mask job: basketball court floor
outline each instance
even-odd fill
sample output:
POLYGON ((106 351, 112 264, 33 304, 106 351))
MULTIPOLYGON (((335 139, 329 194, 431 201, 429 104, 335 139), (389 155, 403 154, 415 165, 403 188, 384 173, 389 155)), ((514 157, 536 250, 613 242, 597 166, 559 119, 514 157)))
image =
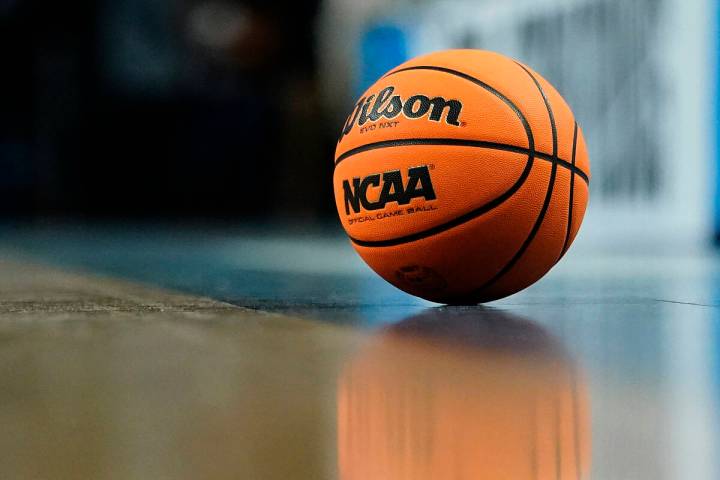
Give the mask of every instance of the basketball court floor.
POLYGON ((162 227, 144 225, 71 226, 50 224, 2 228, 0 255, 0 477, 11 479, 486 479, 720 479, 718 408, 720 404, 720 257, 703 251, 597 253, 571 252, 546 278, 526 291, 504 300, 479 307, 440 307, 402 294, 367 269, 337 229, 162 227))

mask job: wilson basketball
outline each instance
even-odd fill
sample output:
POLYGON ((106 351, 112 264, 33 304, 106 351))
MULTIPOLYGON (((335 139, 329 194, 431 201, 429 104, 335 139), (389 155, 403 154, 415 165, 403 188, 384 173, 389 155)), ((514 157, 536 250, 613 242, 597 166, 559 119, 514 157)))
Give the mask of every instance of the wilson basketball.
POLYGON ((588 202, 590 173, 585 141, 570 108, 553 86, 532 69, 500 54, 477 50, 449 50, 418 57, 395 68, 379 80, 358 100, 341 133, 335 156, 334 185, 336 204, 343 226, 356 250, 369 266, 390 283, 411 294, 439 303, 476 303, 494 300, 516 293, 540 279, 563 257, 577 234, 588 202))

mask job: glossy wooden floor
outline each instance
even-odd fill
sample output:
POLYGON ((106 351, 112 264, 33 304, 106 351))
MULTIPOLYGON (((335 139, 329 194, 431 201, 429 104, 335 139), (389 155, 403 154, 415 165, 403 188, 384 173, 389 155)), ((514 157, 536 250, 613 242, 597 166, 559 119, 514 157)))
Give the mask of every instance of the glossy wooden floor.
POLYGON ((720 395, 719 260, 711 253, 570 254, 544 281, 517 296, 479 308, 441 308, 403 295, 366 270, 343 239, 332 232, 134 228, 127 227, 80 228, 52 227, 6 228, 0 246, 0 478, 15 479, 520 479, 717 479, 720 474, 717 461, 720 395))

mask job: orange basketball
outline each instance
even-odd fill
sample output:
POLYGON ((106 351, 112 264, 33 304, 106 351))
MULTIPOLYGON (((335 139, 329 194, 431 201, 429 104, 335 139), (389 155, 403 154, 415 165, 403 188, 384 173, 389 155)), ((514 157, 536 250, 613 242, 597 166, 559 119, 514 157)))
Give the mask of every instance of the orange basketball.
POLYGON ((516 293, 537 281, 564 255, 578 232, 587 205, 590 173, 585 141, 569 106, 552 86, 532 69, 500 54, 476 50, 449 50, 418 57, 388 72, 363 95, 348 118, 337 145, 334 175, 335 202, 343 225, 358 253, 378 274, 397 287, 413 295, 441 303, 476 303, 498 299, 516 293))

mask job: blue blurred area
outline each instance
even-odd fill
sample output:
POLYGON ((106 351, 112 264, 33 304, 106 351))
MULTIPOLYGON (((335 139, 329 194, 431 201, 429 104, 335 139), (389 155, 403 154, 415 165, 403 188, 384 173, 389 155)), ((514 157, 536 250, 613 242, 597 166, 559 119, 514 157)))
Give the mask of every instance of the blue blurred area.
POLYGON ((387 72, 408 59, 408 46, 407 35, 401 26, 388 22, 381 22, 370 24, 364 32, 360 40, 360 53, 359 84, 356 91, 358 97, 387 72))
POLYGON ((713 71, 714 77, 714 103, 713 107, 714 133, 713 144, 714 152, 712 152, 714 159, 714 184, 712 189, 714 193, 714 221, 715 241, 716 245, 720 245, 720 1, 714 1, 715 10, 714 33, 714 46, 712 62, 714 67, 713 71))

